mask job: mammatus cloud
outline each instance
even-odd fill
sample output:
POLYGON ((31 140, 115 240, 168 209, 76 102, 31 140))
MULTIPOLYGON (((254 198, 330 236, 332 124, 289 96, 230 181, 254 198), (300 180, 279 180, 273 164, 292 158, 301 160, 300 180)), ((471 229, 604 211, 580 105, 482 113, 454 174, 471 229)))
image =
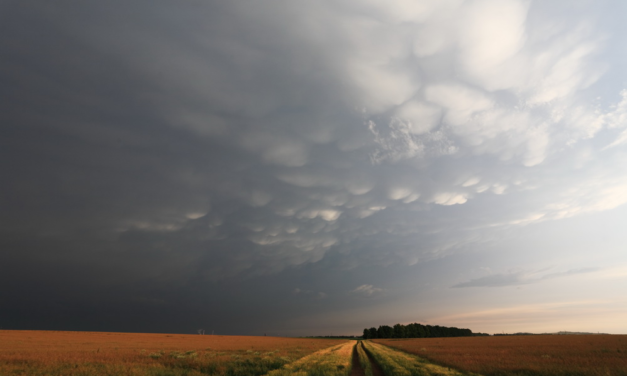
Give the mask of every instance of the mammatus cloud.
MULTIPOLYGON (((55 87, 68 103, 77 103, 86 89, 108 108, 121 108, 122 125, 101 120, 86 121, 76 112, 49 109, 29 117, 64 119, 46 126, 67 137, 104 146, 97 150, 69 149, 68 158, 88 152, 86 170, 127 168, 118 178, 94 172, 98 187, 108 185, 111 204, 101 207, 97 227, 104 236, 123 242, 135 236, 157 236, 171 246, 185 238, 192 243, 189 261, 202 256, 206 240, 215 242, 208 254, 220 253, 229 266, 213 267, 215 276, 237 272, 267 273, 322 259, 331 249, 370 259, 369 251, 403 261, 444 256, 438 234, 455 227, 454 243, 463 246, 475 238, 469 231, 522 225, 616 207, 627 201, 621 192, 627 184, 621 146, 625 119, 624 91, 606 93, 600 102, 592 89, 603 80, 609 64, 604 54, 613 47, 610 31, 589 16, 596 8, 579 8, 571 15, 554 14, 541 3, 514 0, 502 1, 477 0, 411 4, 399 0, 384 3, 347 1, 298 4, 197 5, 194 9, 163 4, 138 16, 103 5, 86 5, 77 12, 102 14, 102 21, 86 22, 90 17, 71 18, 52 7, 37 10, 73 33, 76 43, 89 43, 118 70, 137 78, 128 106, 90 87, 77 87, 74 94, 55 87), (480 199, 493 208, 489 216, 475 215, 467 204, 480 199), (155 195, 144 202, 128 195, 129 187, 155 195), (440 206, 452 207, 430 224, 429 212, 440 206), (124 21, 112 36, 107 20, 116 17, 124 21), (377 239, 371 248, 358 245, 365 236, 377 239), (152 152, 168 144, 168 159, 152 152), (232 239, 249 243, 228 252, 232 239), (167 38, 152 38, 164 28, 170 30, 167 38), (230 29, 221 21, 220 14, 229 14, 230 29), (161 12, 172 16, 155 23, 161 12), (107 149, 110 141, 122 148, 107 149)), ((57 228, 54 233, 62 237, 86 225, 87 212, 77 212, 64 224, 47 221, 12 220, 11 228, 57 228)), ((100 197, 80 180, 76 185, 90 201, 100 197)), ((63 63, 52 61, 50 65, 61 76, 69 76, 63 63)), ((50 187, 61 195, 68 186, 61 184, 50 187)), ((67 182, 78 173, 66 167, 67 182)), ((84 72, 85 79, 95 79, 91 72, 84 72)))
MULTIPOLYGON (((178 293, 200 294, 196 289, 238 279, 272 278, 308 268, 325 277, 323 266, 352 272, 368 268, 416 267, 433 260, 451 260, 525 228, 609 210, 627 203, 625 60, 615 52, 625 50, 617 2, 580 4, 511 0, 379 1, 328 0, 296 3, 272 0, 261 2, 148 3, 82 2, 71 12, 36 1, 16 2, 3 6, 0 24, 10 39, 1 41, 3 56, 0 114, 3 125, 1 206, 0 223, 6 265, 26 265, 38 259, 42 270, 58 270, 74 264, 98 277, 98 286, 134 286, 133 294, 147 301, 176 301, 178 293)), ((333 299, 332 289, 366 297, 393 290, 387 281, 353 279, 338 286, 311 286, 294 275, 289 283, 277 283, 283 296, 333 299)), ((530 283, 555 276, 514 272, 461 283, 457 287, 530 283)))
POLYGON ((536 283, 551 279, 566 277, 579 274, 595 272, 599 270, 598 268, 582 268, 578 269, 571 269, 564 272, 544 273, 546 270, 534 272, 515 271, 515 272, 496 274, 478 278, 451 286, 454 288, 477 287, 494 287, 515 286, 536 283))

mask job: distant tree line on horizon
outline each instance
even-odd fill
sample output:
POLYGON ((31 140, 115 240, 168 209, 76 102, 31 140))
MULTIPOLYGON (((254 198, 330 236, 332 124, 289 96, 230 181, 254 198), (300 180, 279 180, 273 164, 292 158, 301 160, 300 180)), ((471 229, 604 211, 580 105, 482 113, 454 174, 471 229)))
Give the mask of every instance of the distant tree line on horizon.
POLYGON ((380 326, 377 328, 365 328, 363 332, 363 339, 390 338, 424 338, 447 337, 458 337, 473 336, 473 332, 469 329, 462 329, 454 327, 449 327, 425 325, 417 323, 413 323, 407 325, 397 324, 392 327, 387 325, 380 326))

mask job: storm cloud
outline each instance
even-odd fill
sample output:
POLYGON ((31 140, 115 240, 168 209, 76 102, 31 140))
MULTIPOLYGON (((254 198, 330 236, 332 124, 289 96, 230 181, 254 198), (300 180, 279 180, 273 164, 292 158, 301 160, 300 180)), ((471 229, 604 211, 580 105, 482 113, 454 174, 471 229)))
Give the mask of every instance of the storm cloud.
MULTIPOLYGON (((516 238, 528 231, 557 243, 568 239, 547 234, 549 226, 612 211, 627 202, 627 97, 624 28, 618 2, 448 1, 273 1, 202 2, 6 2, 0 8, 1 171, 0 260, 3 305, 12 307, 0 316, 4 327, 164 331, 191 331, 217 321, 223 333, 315 334, 325 330, 356 331, 378 317, 377 308, 431 293, 430 286, 505 286, 527 284, 524 276, 505 272, 520 263, 531 270, 560 262, 553 273, 534 282, 577 277, 573 270, 627 262, 612 251, 597 250, 606 259, 589 259, 590 249, 572 248, 572 254, 535 246, 522 250, 516 238), (342 318, 359 306, 365 309, 355 322, 342 318), (487 266, 498 270, 489 276, 472 274, 487 266), (430 267, 443 271, 432 277, 430 267)), ((388 320, 433 320, 467 308, 446 303, 442 312, 420 312, 416 318, 385 316, 388 320)))

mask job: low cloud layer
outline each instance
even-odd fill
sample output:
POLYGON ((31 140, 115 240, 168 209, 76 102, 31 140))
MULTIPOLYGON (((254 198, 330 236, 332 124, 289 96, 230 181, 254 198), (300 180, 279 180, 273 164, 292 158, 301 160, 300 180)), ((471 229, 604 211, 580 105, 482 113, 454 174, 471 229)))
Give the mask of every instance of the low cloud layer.
POLYGON ((515 286, 536 283, 551 279, 571 276, 584 273, 597 272, 598 268, 583 268, 579 269, 573 269, 562 272, 558 272, 546 273, 546 270, 535 272, 530 272, 518 271, 507 273, 489 275, 484 277, 477 278, 469 281, 457 284, 451 287, 457 288, 468 287, 494 287, 515 286))
MULTIPOLYGON (((316 285, 325 273, 321 266, 357 273, 336 287, 353 297, 395 294, 384 285, 357 278, 359 270, 418 265, 476 250, 520 228, 613 209, 626 203, 627 89, 624 85, 624 40, 615 2, 582 4, 484 0, 423 2, 325 1, 294 3, 279 0, 261 3, 83 2, 68 9, 33 0, 2 5, 2 117, 2 243, 5 268, 32 264, 46 278, 56 279, 56 271, 68 267, 72 282, 115 295, 131 284, 142 303, 188 301, 201 290, 208 297, 227 285, 219 299, 227 305, 232 296, 248 294, 251 289, 237 284, 262 279, 288 297, 330 299, 333 293, 316 285), (300 268, 312 270, 305 282, 291 273, 300 268)), ((468 279, 455 287, 519 284, 534 280, 515 273, 468 279)), ((4 281, 30 280, 28 271, 21 277, 13 274, 4 281)), ((24 282, 24 292, 37 288, 24 282)))

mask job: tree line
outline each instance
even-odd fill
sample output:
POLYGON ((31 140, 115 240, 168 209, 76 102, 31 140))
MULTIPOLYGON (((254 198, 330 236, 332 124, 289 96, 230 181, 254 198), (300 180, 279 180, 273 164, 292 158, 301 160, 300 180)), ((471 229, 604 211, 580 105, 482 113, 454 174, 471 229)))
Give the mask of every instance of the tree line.
POLYGON ((365 328, 363 332, 363 339, 390 338, 423 338, 446 337, 454 337, 473 336, 471 329, 462 329, 454 327, 449 327, 425 325, 417 323, 413 323, 407 325, 397 324, 392 327, 387 325, 380 326, 377 328, 365 328))

